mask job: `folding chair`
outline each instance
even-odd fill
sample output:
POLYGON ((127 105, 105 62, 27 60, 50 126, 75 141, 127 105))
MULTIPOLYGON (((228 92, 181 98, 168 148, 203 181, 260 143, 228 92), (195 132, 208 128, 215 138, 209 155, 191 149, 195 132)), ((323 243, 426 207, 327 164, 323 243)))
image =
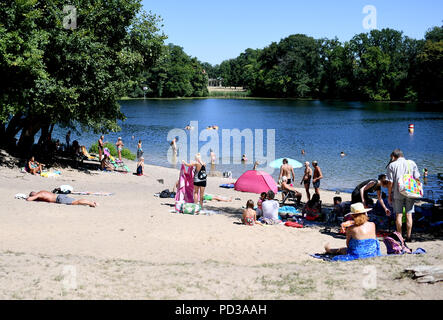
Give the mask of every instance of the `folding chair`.
POLYGON ((291 200, 297 204, 298 206, 300 203, 300 201, 301 197, 297 198, 296 193, 292 191, 284 190, 283 189, 282 193, 284 197, 282 201, 281 205, 284 205, 287 200, 291 200))

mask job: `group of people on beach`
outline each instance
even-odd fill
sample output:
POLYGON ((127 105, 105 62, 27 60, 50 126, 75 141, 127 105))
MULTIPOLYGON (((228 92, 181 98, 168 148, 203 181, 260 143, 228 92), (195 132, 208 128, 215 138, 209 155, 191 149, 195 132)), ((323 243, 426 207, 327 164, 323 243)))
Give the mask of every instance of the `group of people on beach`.
MULTIPOLYGON (((356 258, 363 258, 381 255, 379 243, 377 239, 375 223, 369 221, 368 212, 375 208, 374 202, 370 196, 371 193, 377 192, 377 204, 388 217, 395 213, 395 223, 397 232, 401 235, 403 224, 403 214, 406 214, 406 242, 412 242, 411 234, 413 221, 412 216, 414 212, 414 199, 408 197, 399 191, 400 181, 404 175, 410 173, 415 180, 419 181, 420 176, 417 166, 414 161, 405 159, 403 152, 399 149, 395 149, 391 154, 389 163, 386 167, 386 174, 380 174, 377 179, 369 179, 357 185, 352 194, 348 213, 343 210, 345 222, 341 225, 346 235, 346 247, 335 249, 326 244, 325 249, 326 253, 336 255, 335 260, 350 260, 356 258), (382 188, 387 188, 387 200, 382 195, 382 188)), ((248 225, 261 224, 257 218, 261 216, 267 224, 272 224, 279 220, 278 214, 279 204, 274 198, 274 192, 270 190, 261 194, 255 210, 253 200, 249 199, 242 214, 242 223, 248 225)), ((307 207, 311 208, 317 206, 314 212, 321 212, 321 205, 319 189, 319 183, 323 176, 317 162, 313 160, 314 174, 309 166, 309 162, 305 162, 305 169, 302 181, 305 185, 308 200, 303 209, 302 218, 308 212, 307 207), (315 177, 313 181, 315 193, 310 199, 309 186, 311 176, 315 177)), ((300 204, 301 194, 290 185, 293 181, 295 175, 293 169, 288 163, 287 159, 284 159, 280 171, 279 180, 281 184, 281 189, 294 192, 298 204, 300 204)), ((334 197, 335 208, 343 208, 340 197, 334 197)))

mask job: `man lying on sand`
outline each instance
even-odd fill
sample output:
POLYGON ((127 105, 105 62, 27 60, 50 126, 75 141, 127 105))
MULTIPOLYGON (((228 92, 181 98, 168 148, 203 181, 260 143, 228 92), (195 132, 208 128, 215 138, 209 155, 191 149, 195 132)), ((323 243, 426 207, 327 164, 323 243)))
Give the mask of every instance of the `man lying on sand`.
POLYGON ((75 200, 75 199, 68 196, 64 194, 55 194, 49 191, 41 190, 43 191, 36 192, 32 191, 29 195, 29 197, 25 200, 30 201, 41 201, 53 203, 72 205, 88 205, 91 207, 96 207, 98 204, 94 202, 84 199, 75 200))

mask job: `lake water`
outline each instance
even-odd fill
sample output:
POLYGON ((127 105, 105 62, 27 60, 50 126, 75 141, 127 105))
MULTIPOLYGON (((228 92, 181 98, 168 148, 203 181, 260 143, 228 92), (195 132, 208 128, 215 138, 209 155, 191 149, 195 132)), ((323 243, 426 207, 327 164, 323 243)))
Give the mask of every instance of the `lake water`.
MULTIPOLYGON (((275 129, 275 158, 286 157, 295 159, 300 162, 317 160, 325 178, 321 182, 321 188, 346 190, 353 189, 359 182, 385 172, 391 151, 397 147, 403 150, 406 158, 416 162, 421 172, 426 167, 431 175, 443 172, 443 112, 435 111, 435 107, 427 109, 414 105, 374 103, 277 100, 190 99, 192 100, 137 100, 121 101, 122 112, 128 117, 121 125, 122 131, 105 135, 105 141, 115 143, 118 136, 122 137, 126 147, 136 152, 138 139, 142 139, 145 163, 171 167, 180 167, 168 162, 167 155, 169 144, 167 140, 168 132, 175 128, 183 128, 192 121, 198 121, 198 133, 203 132, 208 125, 219 125, 220 147, 218 157, 219 162, 226 161, 231 163, 215 165, 218 171, 232 171, 234 179, 253 166, 254 154, 247 154, 248 160, 246 164, 233 163, 233 159, 222 153, 222 129, 245 129, 264 129, 264 154, 266 154, 266 129, 275 129), (415 126, 415 132, 409 135, 408 126, 412 122, 415 126), (346 153, 345 158, 340 156, 341 151, 346 153), (301 154, 301 149, 305 149, 305 155, 301 154)), ((78 139, 80 143, 88 147, 98 139, 98 135, 87 133, 73 133, 71 140, 78 139)), ((63 143, 66 129, 56 129, 52 138, 59 138, 63 143)), ((294 170, 301 181, 303 172, 302 168, 294 170)), ((200 141, 199 148, 208 142, 200 141)), ((272 175, 278 177, 278 169, 272 175)), ((242 153, 246 153, 243 142, 242 153)))

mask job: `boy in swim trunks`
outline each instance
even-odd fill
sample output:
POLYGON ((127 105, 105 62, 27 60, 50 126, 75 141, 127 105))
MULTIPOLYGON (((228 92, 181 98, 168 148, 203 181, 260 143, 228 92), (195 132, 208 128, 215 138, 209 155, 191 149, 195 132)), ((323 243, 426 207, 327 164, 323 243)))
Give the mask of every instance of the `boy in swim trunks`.
POLYGON ((314 189, 316 194, 320 195, 319 191, 320 185, 320 181, 323 177, 321 169, 318 165, 318 163, 317 161, 313 161, 312 163, 314 167, 313 179, 312 181, 314 189))

